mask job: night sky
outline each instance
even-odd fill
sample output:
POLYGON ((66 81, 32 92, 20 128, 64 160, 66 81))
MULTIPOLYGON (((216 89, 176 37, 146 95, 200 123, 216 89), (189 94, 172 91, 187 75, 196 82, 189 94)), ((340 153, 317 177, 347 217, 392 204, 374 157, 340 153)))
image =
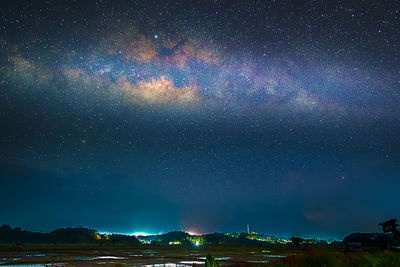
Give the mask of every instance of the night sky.
POLYGON ((203 233, 218 231, 229 232, 250 230, 271 235, 340 238, 351 232, 379 231, 378 222, 400 216, 400 1, 300 1, 296 0, 234 1, 223 0, 173 1, 148 0, 124 1, 66 1, 11 1, 1 4, 0 27, 0 222, 33 230, 48 231, 58 227, 82 225, 103 231, 127 233, 140 232, 159 233, 174 230, 185 230, 203 233))

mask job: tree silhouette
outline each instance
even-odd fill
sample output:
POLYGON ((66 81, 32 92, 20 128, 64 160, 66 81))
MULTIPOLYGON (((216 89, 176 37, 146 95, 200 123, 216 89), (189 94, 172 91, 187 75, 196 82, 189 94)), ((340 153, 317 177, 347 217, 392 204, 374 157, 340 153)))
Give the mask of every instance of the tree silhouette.
POLYGON ((377 225, 381 226, 384 233, 388 233, 399 234, 399 228, 398 230, 399 225, 396 219, 393 219, 386 221, 377 225))
POLYGON ((398 228, 399 226, 397 219, 392 219, 379 224, 377 225, 381 226, 384 233, 390 233, 392 234, 395 241, 399 244, 400 244, 400 232, 398 228))
POLYGON ((292 243, 295 247, 297 247, 301 245, 303 243, 304 239, 299 237, 291 237, 291 239, 290 239, 292 243))

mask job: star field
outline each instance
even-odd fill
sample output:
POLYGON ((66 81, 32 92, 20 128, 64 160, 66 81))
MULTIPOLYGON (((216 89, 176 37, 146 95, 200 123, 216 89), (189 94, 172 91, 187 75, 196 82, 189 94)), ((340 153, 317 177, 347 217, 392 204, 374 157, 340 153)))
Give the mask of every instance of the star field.
POLYGON ((34 2, 14 1, 2 4, 0 15, 0 115, 2 125, 0 135, 1 200, 0 217, 7 223, 37 230, 82 224, 106 231, 126 232, 149 231, 157 232, 178 229, 209 231, 240 231, 249 223, 259 232, 286 235, 322 235, 337 237, 351 231, 375 231, 377 222, 398 215, 399 209, 393 202, 399 184, 399 160, 400 70, 399 63, 400 4, 393 1, 362 3, 358 1, 202 1, 50 1, 34 2))

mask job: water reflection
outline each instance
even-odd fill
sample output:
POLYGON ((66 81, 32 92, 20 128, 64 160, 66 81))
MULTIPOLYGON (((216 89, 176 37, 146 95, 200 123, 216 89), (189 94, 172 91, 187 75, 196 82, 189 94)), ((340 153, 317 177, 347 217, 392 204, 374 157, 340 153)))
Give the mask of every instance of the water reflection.
MULTIPOLYGON (((73 265, 78 264, 82 266, 93 265, 98 265, 125 264, 130 266, 171 267, 186 267, 196 265, 204 265, 206 257, 203 256, 209 252, 201 251, 191 251, 185 250, 179 251, 160 248, 159 251, 149 249, 139 250, 141 249, 125 250, 124 249, 112 250, 64 251, 60 253, 48 253, 44 251, 18 252, 11 254, 5 253, 0 256, 0 267, 6 265, 17 265, 21 267, 28 266, 38 267, 41 266, 65 266, 69 264, 73 265), (49 263, 54 261, 59 263, 49 263), (21 265, 17 264, 24 263, 21 265)), ((216 260, 223 264, 243 262, 250 264, 271 262, 288 256, 281 255, 276 250, 271 253, 265 253, 269 250, 253 249, 244 249, 238 253, 231 253, 230 249, 219 253, 211 251, 216 260)))
MULTIPOLYGON (((231 257, 215 257, 215 259, 220 261, 229 260, 233 258, 231 257)), ((198 259, 204 260, 207 258, 205 257, 199 257, 198 259)))
POLYGON ((205 262, 203 261, 181 261, 178 263, 185 264, 205 264, 205 262))
POLYGON ((121 260, 126 259, 125 257, 109 256, 100 256, 92 258, 92 260, 103 259, 114 259, 121 260))
POLYGON ((264 257, 275 258, 283 258, 288 256, 282 255, 268 254, 270 255, 263 255, 264 257))
POLYGON ((121 260, 128 259, 125 257, 109 256, 98 256, 96 257, 75 257, 74 259, 77 261, 84 261, 97 260, 106 259, 121 260))
POLYGON ((184 264, 170 263, 166 263, 164 264, 158 264, 144 265, 142 266, 149 267, 184 267, 189 266, 184 264))
MULTIPOLYGON (((23 264, 13 265, 11 266, 24 267, 44 267, 55 266, 59 267, 63 266, 67 266, 67 264, 65 263, 49 263, 45 264, 23 264)), ((7 265, 1 265, 4 266, 9 266, 7 265)))

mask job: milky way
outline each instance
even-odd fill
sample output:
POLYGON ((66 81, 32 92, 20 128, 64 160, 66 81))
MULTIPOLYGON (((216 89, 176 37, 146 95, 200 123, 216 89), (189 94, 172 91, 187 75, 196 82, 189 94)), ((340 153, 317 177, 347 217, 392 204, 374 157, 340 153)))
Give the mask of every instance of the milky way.
POLYGON ((0 218, 6 223, 39 230, 82 224, 103 230, 124 232, 143 231, 157 232, 178 229, 202 231, 239 231, 249 223, 259 232, 283 234, 340 236, 350 231, 373 231, 378 221, 397 215, 400 209, 391 202, 399 185, 400 129, 399 4, 391 0, 364 4, 353 1, 203 1, 66 1, 35 3, 17 1, 5 4, 0 16, 0 106, 2 125, 0 136, 1 198, 0 218))
POLYGON ((79 90, 88 92, 89 99, 91 94, 107 98, 117 95, 129 102, 145 104, 161 104, 184 105, 204 109, 214 105, 239 107, 262 108, 266 112, 273 110, 296 112, 321 112, 338 115, 359 113, 369 116, 377 116, 393 111, 393 101, 399 103, 398 96, 393 90, 393 83, 397 83, 392 70, 384 73, 369 66, 367 62, 356 61, 350 50, 343 60, 337 60, 334 53, 320 54, 314 55, 300 44, 287 54, 274 52, 274 48, 264 46, 264 53, 261 54, 247 48, 230 48, 229 42, 198 32, 179 32, 172 38, 170 33, 152 29, 150 34, 136 26, 112 25, 118 30, 114 32, 104 32, 89 46, 70 50, 66 47, 48 48, 35 51, 28 45, 17 44, 11 45, 5 40, 3 46, 3 52, 8 63, 2 68, 3 84, 25 84, 31 87, 59 87, 67 85, 67 91, 79 90))

